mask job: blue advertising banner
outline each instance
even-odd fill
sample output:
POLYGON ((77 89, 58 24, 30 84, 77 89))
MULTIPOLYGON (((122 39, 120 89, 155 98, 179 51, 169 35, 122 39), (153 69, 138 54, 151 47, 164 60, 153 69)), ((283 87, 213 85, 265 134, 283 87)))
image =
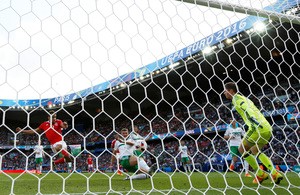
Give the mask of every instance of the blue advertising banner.
MULTIPOLYGON (((4 99, 0 100, 0 106, 11 107, 38 106, 45 106, 49 105, 67 103, 70 101, 87 96, 93 93, 97 93, 102 91, 132 80, 161 69, 181 60, 193 55, 203 50, 205 47, 214 45, 241 32, 251 28, 255 22, 266 20, 266 18, 264 18, 253 16, 249 16, 243 19, 200 40, 192 44, 187 47, 173 53, 157 61, 138 69, 135 71, 110 80, 87 89, 60 97, 45 99, 23 100, 12 100, 4 99)), ((265 7, 264 10, 280 13, 291 8, 299 3, 299 0, 278 0, 275 4, 265 7)))
POLYGON ((288 121, 292 121, 298 119, 300 119, 300 113, 295 113, 291 114, 287 114, 287 119, 288 121))

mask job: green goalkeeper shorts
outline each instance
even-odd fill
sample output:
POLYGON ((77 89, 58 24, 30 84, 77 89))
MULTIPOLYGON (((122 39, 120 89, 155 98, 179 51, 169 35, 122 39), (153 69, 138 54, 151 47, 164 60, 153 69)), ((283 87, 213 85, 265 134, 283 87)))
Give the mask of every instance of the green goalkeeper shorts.
POLYGON ((129 163, 130 156, 124 156, 120 159, 120 163, 124 169, 125 169, 129 172, 136 172, 138 169, 138 165, 130 166, 130 161, 129 163))
POLYGON ((272 135, 272 128, 268 123, 268 125, 257 127, 253 127, 255 126, 249 127, 249 128, 246 134, 245 139, 249 142, 253 144, 264 145, 266 145, 269 141, 272 135))

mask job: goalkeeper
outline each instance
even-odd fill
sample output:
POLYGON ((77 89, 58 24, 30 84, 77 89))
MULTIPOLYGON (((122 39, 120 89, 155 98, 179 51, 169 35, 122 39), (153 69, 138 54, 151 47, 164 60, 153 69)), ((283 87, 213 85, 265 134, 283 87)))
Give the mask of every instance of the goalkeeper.
POLYGON ((271 173, 273 180, 278 185, 283 178, 283 177, 274 167, 269 157, 260 151, 269 141, 272 135, 272 127, 263 115, 251 100, 237 93, 237 88, 236 83, 230 82, 225 84, 225 90, 224 94, 226 98, 232 100, 232 103, 237 112, 238 112, 248 127, 248 130, 243 140, 238 149, 242 156, 256 172, 256 176, 252 183, 261 183, 268 178, 268 174, 259 168, 256 158, 260 160, 271 173))

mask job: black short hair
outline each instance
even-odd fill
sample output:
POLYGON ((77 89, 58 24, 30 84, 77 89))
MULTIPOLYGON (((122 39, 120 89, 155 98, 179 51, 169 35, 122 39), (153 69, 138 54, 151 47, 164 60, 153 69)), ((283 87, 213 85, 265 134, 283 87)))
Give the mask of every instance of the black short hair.
POLYGON ((122 128, 121 131, 128 131, 128 129, 126 128, 122 128))
POLYGON ((228 90, 233 90, 236 94, 237 90, 237 87, 235 83, 233 82, 229 82, 225 84, 225 88, 228 90))

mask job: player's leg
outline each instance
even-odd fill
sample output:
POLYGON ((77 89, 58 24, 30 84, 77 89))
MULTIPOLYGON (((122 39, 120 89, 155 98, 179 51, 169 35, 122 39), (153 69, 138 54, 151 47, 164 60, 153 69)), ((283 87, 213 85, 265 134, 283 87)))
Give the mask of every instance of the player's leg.
POLYGON ((149 174, 150 168, 145 161, 143 156, 143 152, 139 150, 135 150, 133 153, 135 154, 130 157, 130 162, 131 166, 136 165, 138 166, 139 170, 139 171, 143 172, 147 174, 149 174))
POLYGON ((182 157, 181 159, 182 165, 184 169, 185 172, 187 172, 187 163, 185 157, 182 157))
POLYGON ((39 174, 42 174, 42 169, 43 159, 41 157, 39 165, 39 174))
MULTIPOLYGON (((257 129, 256 130, 251 136, 248 136, 246 140, 255 143, 250 149, 252 154, 256 156, 262 163, 265 166, 270 170, 275 182, 275 183, 279 184, 280 182, 283 178, 281 174, 277 172, 272 163, 269 157, 268 158, 265 154, 261 153, 261 148, 267 144, 268 144, 268 140, 270 139, 272 134, 271 131, 271 126, 266 126, 265 128, 261 128, 257 129)), ((253 181, 253 183, 260 183, 269 177, 267 175, 262 169, 258 168, 253 170, 257 170, 256 177, 253 181)), ((253 165, 248 161, 251 167, 253 165)))
POLYGON ((135 175, 131 176, 131 179, 145 179, 150 177, 149 173, 150 169, 150 168, 147 164, 142 156, 138 154, 139 157, 135 156, 131 156, 129 160, 130 161, 130 165, 133 166, 137 166, 138 168, 138 170, 137 170, 135 175))
POLYGON ((143 173, 140 172, 139 169, 137 162, 137 157, 135 156, 125 156, 120 159, 120 163, 124 169, 126 169, 128 172, 137 173, 137 174, 130 177, 126 177, 126 179, 143 179, 147 178, 147 175, 143 173))
POLYGON ((234 171, 236 162, 237 162, 237 156, 233 155, 232 154, 232 158, 231 163, 229 169, 230 171, 234 171))
MULTIPOLYGON (((129 160, 130 157, 128 156, 124 156, 122 157, 118 160, 120 165, 129 172, 134 171, 134 173, 137 169, 136 167, 136 170, 131 170, 131 168, 129 160)), ((128 179, 130 179, 129 175, 127 173, 126 176, 125 180, 128 179)))
POLYGON ((131 179, 135 180, 138 179, 146 179, 150 177, 150 176, 142 172, 138 172, 138 173, 132 176, 131 175, 131 179))
POLYGON ((123 176, 123 174, 121 170, 122 170, 122 166, 119 161, 119 153, 116 153, 117 167, 117 175, 123 176))
POLYGON ((119 160, 117 157, 117 175, 123 176, 122 170, 123 168, 121 164, 120 165, 119 160))
POLYGON ((41 174, 42 168, 42 158, 37 158, 35 159, 36 163, 36 172, 37 174, 41 174))
POLYGON ((65 142, 63 141, 62 141, 55 143, 52 147, 54 152, 55 150, 56 152, 56 153, 60 151, 63 156, 63 157, 58 159, 54 161, 54 164, 59 164, 67 162, 72 162, 72 160, 71 156, 67 150, 67 146, 65 142))
POLYGON ((252 177, 250 173, 249 172, 249 164, 245 159, 244 161, 244 165, 245 173, 245 177, 252 177))
POLYGON ((150 168, 145 161, 144 158, 140 157, 138 160, 138 162, 139 170, 140 170, 145 173, 149 173, 150 169, 150 168))
POLYGON ((183 160, 184 162, 185 172, 190 172, 190 169, 188 163, 189 165, 189 161, 188 157, 184 157, 183 160))
POLYGON ((189 172, 191 172, 190 163, 190 161, 188 157, 187 158, 187 167, 189 172))
POLYGON ((150 168, 146 163, 145 161, 141 156, 138 161, 138 170, 135 175, 131 176, 131 179, 145 179, 150 177, 149 173, 150 169, 150 168))
POLYGON ((150 168, 145 161, 143 157, 131 156, 130 155, 129 163, 130 161, 130 166, 138 166, 138 168, 140 171, 148 174, 150 169, 150 168))
POLYGON ((275 183, 278 185, 283 178, 283 177, 276 169, 273 164, 271 160, 268 156, 261 152, 261 148, 265 146, 272 135, 270 131, 268 131, 260 133, 260 137, 257 142, 257 147, 253 147, 253 149, 251 148, 255 154, 261 162, 270 172, 275 183))
POLYGON ((241 155, 239 151, 237 145, 236 148, 235 153, 236 159, 235 164, 238 160, 239 158, 242 164, 243 163, 243 167, 245 170, 245 177, 252 177, 250 173, 249 172, 249 163, 245 160, 243 161, 242 157, 241 159, 241 155))
POLYGON ((253 181, 253 183, 261 183, 265 180, 268 179, 268 175, 262 170, 260 169, 255 157, 251 152, 253 152, 253 148, 257 147, 256 146, 255 142, 259 136, 254 133, 251 133, 251 136, 246 136, 239 147, 239 152, 244 160, 246 160, 256 173, 256 177, 253 181))
POLYGON ((38 174, 39 167, 39 163, 38 158, 35 158, 36 168, 36 174, 38 174))
POLYGON ((63 141, 61 141, 59 145, 58 143, 58 145, 61 150, 61 155, 62 153, 64 160, 65 158, 65 162, 72 162, 72 159, 70 154, 67 150, 67 146, 65 142, 63 141))
POLYGON ((234 171, 235 165, 238 159, 238 156, 240 156, 240 154, 238 150, 238 146, 230 146, 230 152, 232 156, 232 160, 229 168, 230 171, 234 171))

